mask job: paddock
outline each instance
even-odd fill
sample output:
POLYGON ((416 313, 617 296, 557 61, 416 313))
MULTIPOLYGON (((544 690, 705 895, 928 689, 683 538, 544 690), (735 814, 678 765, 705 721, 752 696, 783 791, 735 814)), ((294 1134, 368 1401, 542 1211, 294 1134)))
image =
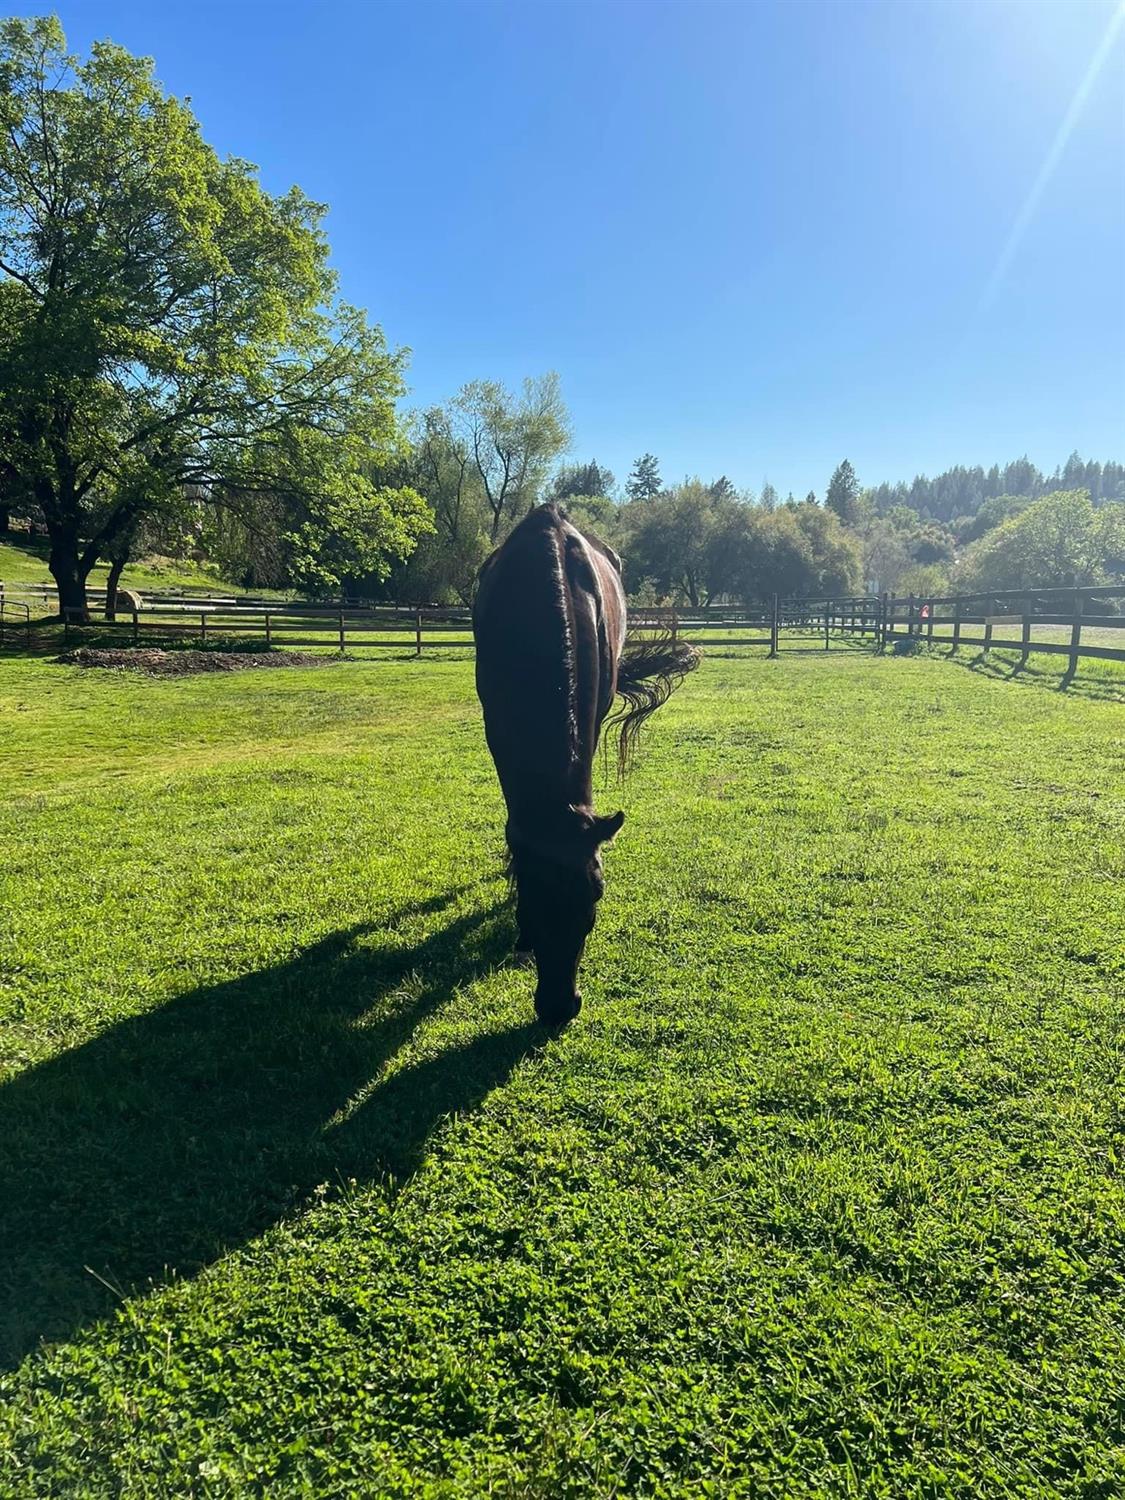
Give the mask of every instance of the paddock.
POLYGON ((1125 1202, 1120 1171, 1125 822, 1121 703, 929 657, 881 655, 841 650, 712 656, 653 719, 630 777, 601 796, 628 813, 585 961, 583 1015, 557 1038, 534 1025, 529 975, 511 964, 500 801, 482 738, 469 659, 378 659, 332 667, 152 680, 8 656, 0 667, 0 910, 0 1304, 0 1493, 116 1495, 159 1475, 162 1494, 477 1495, 676 1494, 1111 1495, 1125 1478, 1120 1413, 1125 1202))

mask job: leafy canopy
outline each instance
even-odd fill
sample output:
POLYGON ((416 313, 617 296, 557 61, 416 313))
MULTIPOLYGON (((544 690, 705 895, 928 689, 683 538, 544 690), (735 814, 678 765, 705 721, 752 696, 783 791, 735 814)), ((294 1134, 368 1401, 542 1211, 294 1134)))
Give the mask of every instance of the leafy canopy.
POLYGON ((834 515, 808 503, 768 510, 729 496, 718 486, 691 479, 661 495, 624 506, 619 523, 629 589, 642 592, 645 579, 653 596, 682 599, 693 607, 706 607, 724 595, 748 600, 768 598, 771 594, 813 596, 853 594, 861 578, 859 548, 834 515))
POLYGON ((250 163, 215 155, 186 104, 163 93, 150 63, 108 42, 95 43, 86 62, 68 55, 57 19, 7 20, 0 29, 0 463, 6 488, 29 492, 42 510, 54 545, 53 570, 69 562, 79 580, 134 517, 189 483, 204 502, 239 507, 268 494, 285 505, 290 545, 313 573, 332 574, 328 536, 335 528, 369 560, 407 552, 427 523, 424 504, 410 489, 381 486, 369 476, 401 444, 393 403, 402 390, 403 351, 388 351, 381 331, 339 299, 322 226, 325 209, 294 188, 278 198, 264 192, 250 163))
POLYGON ((1057 491, 1035 502, 988 533, 968 550, 957 573, 958 587, 983 590, 1097 585, 1125 571, 1125 504, 1114 502, 1095 508, 1087 490, 1057 491))

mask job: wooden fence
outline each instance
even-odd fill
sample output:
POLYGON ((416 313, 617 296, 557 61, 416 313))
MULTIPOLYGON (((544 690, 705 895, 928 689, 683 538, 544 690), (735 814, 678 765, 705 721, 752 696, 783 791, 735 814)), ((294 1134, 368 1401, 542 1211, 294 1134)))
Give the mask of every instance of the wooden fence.
MULTIPOLYGON (((774 657, 783 649, 830 648, 833 641, 858 638, 882 652, 906 637, 956 650, 963 646, 1019 651, 1022 665, 1033 652, 1067 657, 1066 678, 1070 680, 1082 658, 1125 661, 1125 585, 1029 590, 943 596, 853 596, 823 600, 774 599, 754 607, 714 606, 701 610, 636 608, 629 613, 632 628, 644 631, 662 630, 705 649, 732 650, 759 647, 774 657)), ((145 594, 138 609, 118 611, 116 622, 103 619, 104 595, 91 590, 89 621, 64 613, 64 634, 68 640, 111 639, 116 643, 157 644, 162 640, 195 638, 205 644, 219 637, 283 647, 327 647, 346 651, 393 650, 417 654, 444 648, 472 649, 471 619, 466 609, 342 603, 316 603, 175 592, 145 594)), ((47 586, 0 585, 0 644, 30 644, 47 619, 42 611, 58 604, 47 586)))
POLYGON ((29 648, 32 643, 32 618, 31 609, 28 602, 21 598, 6 597, 0 588, 0 646, 20 642, 29 648))
POLYGON ((1093 587, 1008 590, 944 596, 885 595, 879 600, 873 638, 881 652, 908 638, 933 646, 948 646, 952 653, 964 646, 978 647, 984 654, 994 649, 1020 652, 1018 666, 1024 666, 1032 653, 1066 657, 1064 681, 1072 679, 1082 658, 1125 662, 1125 583, 1093 587))
POLYGON ((73 611, 63 611, 64 637, 69 641, 109 635, 140 645, 190 637, 204 646, 219 639, 261 643, 267 648, 329 647, 341 651, 388 649, 422 654, 425 647, 472 647, 471 622, 467 611, 438 609, 412 610, 293 604, 273 601, 268 607, 216 600, 179 602, 146 599, 141 608, 118 610, 115 622, 94 616, 85 621, 73 611))

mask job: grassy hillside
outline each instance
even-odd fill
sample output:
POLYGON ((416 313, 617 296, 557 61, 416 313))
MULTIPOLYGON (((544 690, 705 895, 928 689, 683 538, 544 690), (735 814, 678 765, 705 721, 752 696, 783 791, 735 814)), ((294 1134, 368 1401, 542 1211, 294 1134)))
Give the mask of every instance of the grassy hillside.
MULTIPOLYGON (((127 565, 122 578, 122 586, 145 590, 181 588, 207 589, 218 588, 224 593, 240 593, 245 591, 221 578, 214 569, 188 561, 153 557, 127 565)), ((17 543, 10 538, 0 544, 0 580, 7 584, 32 583, 53 583, 47 564, 48 547, 46 542, 32 542, 22 537, 17 543)), ((90 577, 90 587, 104 587, 109 564, 97 563, 90 577)))
POLYGON ((501 868, 501 810, 472 695, 472 663, 394 662, 159 682, 10 659, 1 664, 0 1036, 0 1494, 58 1496, 408 1495, 1115 1496, 1125 1484, 1125 1192, 1122 1187, 1125 781, 1120 705, 1007 683, 937 662, 838 654, 708 662, 655 719, 634 775, 599 801, 628 811, 583 973, 584 1013, 558 1038, 532 1025, 529 975, 504 963, 512 932, 501 868))

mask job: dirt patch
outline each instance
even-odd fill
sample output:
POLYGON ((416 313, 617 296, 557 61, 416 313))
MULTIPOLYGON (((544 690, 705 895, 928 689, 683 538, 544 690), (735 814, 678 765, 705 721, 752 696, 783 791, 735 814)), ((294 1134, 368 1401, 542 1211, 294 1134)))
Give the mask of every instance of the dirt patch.
POLYGON ((155 648, 115 649, 78 648, 60 654, 56 659, 58 663, 90 668, 134 671, 153 676, 177 676, 208 672, 226 672, 262 667, 324 666, 339 662, 341 656, 284 651, 254 653, 196 650, 167 651, 155 648))

